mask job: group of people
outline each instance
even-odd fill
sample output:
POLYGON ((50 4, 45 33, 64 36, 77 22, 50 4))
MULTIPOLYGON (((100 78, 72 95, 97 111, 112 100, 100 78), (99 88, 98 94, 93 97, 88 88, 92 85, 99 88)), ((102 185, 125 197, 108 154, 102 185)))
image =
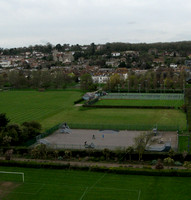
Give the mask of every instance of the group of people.
MULTIPOLYGON (((87 146, 93 146, 95 145, 92 143, 89 145, 87 143, 87 141, 85 141, 84 144, 85 148, 87 146)), ((93 133, 92 138, 93 140, 96 139, 95 135, 93 133)), ((103 133, 102 138, 104 138, 104 134, 103 133)))

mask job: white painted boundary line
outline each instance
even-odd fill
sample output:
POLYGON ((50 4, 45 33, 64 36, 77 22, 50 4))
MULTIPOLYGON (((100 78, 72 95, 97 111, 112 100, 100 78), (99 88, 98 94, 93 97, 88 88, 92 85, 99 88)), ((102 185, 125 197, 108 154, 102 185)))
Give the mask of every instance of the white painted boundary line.
POLYGON ((84 192, 79 200, 82 200, 86 193, 88 189, 88 188, 87 186, 84 192))
POLYGON ((91 186, 89 190, 90 190, 100 181, 105 177, 106 173, 101 177, 91 186))
POLYGON ((138 200, 140 200, 141 190, 139 190, 138 200))
POLYGON ((79 200, 82 200, 86 193, 90 190, 100 181, 105 177, 106 173, 96 181, 89 189, 87 187, 83 194, 80 198, 79 200))
POLYGON ((22 178, 24 184, 24 173, 22 172, 10 172, 4 171, 0 171, 0 173, 9 174, 15 174, 22 175, 22 178))
POLYGON ((138 194, 139 190, 131 190, 127 189, 115 188, 103 187, 105 188, 101 187, 95 187, 96 189, 109 190, 113 190, 124 191, 133 192, 137 192, 138 194))

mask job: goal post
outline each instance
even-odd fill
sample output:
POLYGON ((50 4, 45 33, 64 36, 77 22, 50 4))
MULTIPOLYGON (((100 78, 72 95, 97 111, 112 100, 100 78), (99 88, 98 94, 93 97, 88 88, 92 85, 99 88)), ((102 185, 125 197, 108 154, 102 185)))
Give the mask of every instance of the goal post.
POLYGON ((22 172, 12 172, 4 171, 0 171, 0 174, 10 174, 21 175, 22 176, 22 180, 24 184, 24 173, 22 172))

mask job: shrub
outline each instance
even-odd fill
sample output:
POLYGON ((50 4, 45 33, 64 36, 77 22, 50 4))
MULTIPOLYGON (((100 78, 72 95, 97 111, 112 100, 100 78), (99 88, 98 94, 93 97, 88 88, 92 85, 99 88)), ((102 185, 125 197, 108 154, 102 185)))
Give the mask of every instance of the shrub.
POLYGON ((13 153, 13 149, 9 149, 11 150, 7 150, 5 153, 5 160, 10 160, 13 153))
POLYGON ((155 169, 163 169, 164 167, 162 162, 159 158, 156 164, 155 169))
POLYGON ((60 156, 59 155, 58 160, 63 160, 63 158, 64 157, 60 156))
POLYGON ((152 160, 151 163, 151 165, 156 165, 157 164, 157 160, 152 160))
POLYGON ((173 164, 175 164, 175 166, 182 166, 183 164, 181 162, 177 161, 173 164))
POLYGON ((183 165, 183 167, 188 168, 186 169, 191 169, 191 163, 187 161, 185 161, 183 165))
POLYGON ((47 156, 47 150, 46 145, 42 144, 39 144, 35 146, 31 151, 31 156, 34 158, 41 159, 45 159, 47 156))
POLYGON ((175 151, 171 148, 169 152, 168 153, 169 157, 171 158, 175 156, 175 151))
POLYGON ((169 166, 174 164, 174 160, 172 158, 168 157, 164 159, 164 163, 169 166))

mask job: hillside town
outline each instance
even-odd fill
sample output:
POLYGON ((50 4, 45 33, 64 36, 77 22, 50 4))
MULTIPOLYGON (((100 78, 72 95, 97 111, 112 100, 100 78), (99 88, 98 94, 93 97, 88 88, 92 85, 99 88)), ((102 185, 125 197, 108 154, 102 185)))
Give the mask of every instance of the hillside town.
MULTIPOLYGON (((166 78, 171 78, 170 82, 178 82, 177 77, 183 76, 185 80, 189 80, 191 69, 191 49, 182 50, 178 51, 177 48, 173 49, 173 47, 168 48, 174 44, 169 43, 166 48, 157 48, 157 44, 149 45, 145 44, 144 48, 140 45, 132 45, 120 43, 109 43, 102 45, 97 45, 93 43, 89 45, 70 45, 66 44, 62 45, 59 44, 55 45, 48 44, 44 46, 39 45, 22 48, 8 49, 0 49, 0 86, 3 87, 7 85, 5 80, 10 74, 17 73, 22 74, 27 79, 31 78, 31 73, 36 72, 49 73, 49 75, 55 75, 58 71, 67 76, 73 79, 76 83, 80 81, 80 77, 84 74, 90 74, 94 84, 107 84, 113 74, 117 74, 125 81, 130 81, 130 76, 147 76, 137 84, 148 85, 150 73, 156 73, 156 76, 161 76, 155 81, 159 88, 165 86, 164 82, 166 78), (133 46, 132 49, 128 46, 133 46), (141 83, 141 81, 146 83, 141 83)), ((14 84, 9 84, 9 86, 14 86, 14 84)), ((183 82, 180 88, 183 88, 183 82)), ((166 86, 170 88, 167 83, 166 86)))

